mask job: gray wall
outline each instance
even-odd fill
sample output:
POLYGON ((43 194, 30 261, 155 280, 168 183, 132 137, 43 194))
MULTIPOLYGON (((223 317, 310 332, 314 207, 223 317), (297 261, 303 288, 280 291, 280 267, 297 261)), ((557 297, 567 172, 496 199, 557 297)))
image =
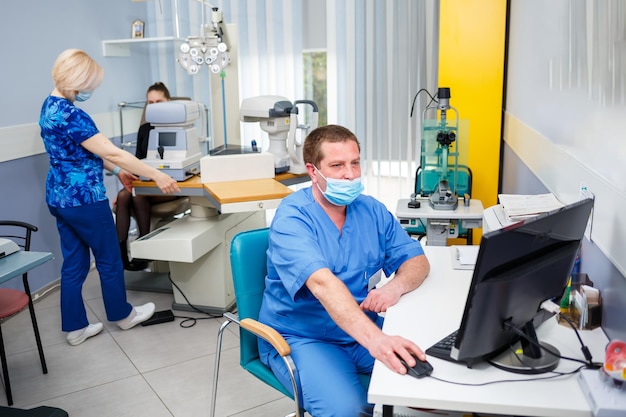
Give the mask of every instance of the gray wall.
MULTIPOLYGON (((111 126, 117 118, 117 104, 120 100, 143 99, 148 85, 153 82, 148 57, 138 52, 129 58, 102 58, 101 39, 129 38, 131 22, 136 19, 146 20, 146 3, 125 0, 92 1, 78 0, 37 0, 4 4, 0 17, 0 55, 4 58, 0 70, 0 91, 2 91, 0 119, 0 179, 0 218, 27 221, 39 227, 39 231, 33 236, 32 250, 53 251, 55 260, 33 270, 29 275, 32 289, 36 290, 59 278, 62 259, 56 225, 45 204, 45 181, 49 161, 42 149, 34 149, 31 156, 5 161, 8 151, 17 147, 36 147, 41 141, 37 124, 42 101, 53 88, 50 72, 56 56, 65 48, 77 48, 85 50, 103 66, 105 71, 104 82, 91 99, 80 106, 96 117, 99 128, 111 136, 115 134, 111 126)), ((20 280, 14 280, 4 286, 21 287, 20 280)))
POLYGON ((623 174, 623 163, 626 150, 622 122, 626 109, 626 52, 613 46, 624 42, 623 31, 626 21, 626 4, 622 1, 597 1, 585 2, 570 0, 547 2, 540 0, 511 1, 509 52, 507 76, 502 182, 502 192, 525 194, 553 192, 565 203, 577 198, 581 181, 596 195, 590 239, 585 238, 581 252, 581 272, 585 272, 601 291, 603 298, 603 327, 609 337, 626 339, 626 281, 625 272, 626 259, 623 241, 626 229, 622 208, 626 202, 623 174))

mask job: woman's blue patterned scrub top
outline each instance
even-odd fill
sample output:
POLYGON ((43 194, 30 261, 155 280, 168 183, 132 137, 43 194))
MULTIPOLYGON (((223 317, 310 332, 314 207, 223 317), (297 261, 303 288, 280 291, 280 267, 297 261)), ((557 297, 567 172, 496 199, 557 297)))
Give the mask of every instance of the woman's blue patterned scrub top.
POLYGON ((46 185, 46 201, 49 206, 60 208, 75 207, 107 200, 106 191, 103 181, 103 159, 81 146, 82 142, 96 135, 99 131, 90 116, 67 99, 54 96, 48 96, 42 106, 39 123, 45 148, 49 156, 50 165, 46 185))

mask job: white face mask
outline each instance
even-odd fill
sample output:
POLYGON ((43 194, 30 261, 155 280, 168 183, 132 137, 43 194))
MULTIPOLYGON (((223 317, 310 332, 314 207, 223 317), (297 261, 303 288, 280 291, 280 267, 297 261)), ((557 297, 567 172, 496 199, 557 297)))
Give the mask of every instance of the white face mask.
POLYGON ((76 93, 75 100, 79 102, 83 102, 87 100, 92 97, 93 92, 87 91, 79 91, 77 95, 76 93))
POLYGON ((339 206, 346 206, 353 202, 362 192, 364 189, 360 176, 351 180, 341 179, 327 178, 323 176, 317 167, 314 167, 321 177, 325 179, 327 184, 325 192, 321 190, 317 182, 317 187, 327 200, 332 204, 339 206))

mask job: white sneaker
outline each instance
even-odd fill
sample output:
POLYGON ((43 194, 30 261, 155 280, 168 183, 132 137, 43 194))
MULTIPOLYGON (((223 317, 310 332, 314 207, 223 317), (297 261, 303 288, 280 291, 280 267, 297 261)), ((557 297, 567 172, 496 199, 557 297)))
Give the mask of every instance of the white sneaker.
POLYGON ((90 337, 94 336, 98 334, 102 331, 103 327, 102 323, 99 322, 94 324, 90 324, 85 328, 69 332, 68 332, 67 336, 67 340, 70 345, 75 346, 80 344, 90 337))
POLYGON ((123 330, 127 330, 147 320, 154 314, 156 306, 153 302, 149 302, 141 306, 134 307, 129 316, 122 320, 117 321, 118 326, 123 330))

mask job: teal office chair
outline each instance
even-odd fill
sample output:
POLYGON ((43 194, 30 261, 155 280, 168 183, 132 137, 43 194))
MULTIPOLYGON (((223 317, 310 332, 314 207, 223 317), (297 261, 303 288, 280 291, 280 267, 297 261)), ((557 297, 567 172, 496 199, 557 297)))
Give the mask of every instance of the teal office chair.
MULTIPOLYGON (((235 235, 231 243, 230 252, 230 259, 238 316, 231 313, 224 313, 225 321, 219 329, 218 334, 212 391, 210 417, 215 417, 215 410, 222 339, 224 330, 232 323, 238 324, 240 328, 240 363, 243 368, 262 381, 294 400, 294 412, 288 415, 294 417, 304 416, 304 411, 299 406, 300 402, 297 394, 299 385, 298 373, 291 356, 291 349, 283 337, 274 329, 257 321, 265 287, 265 278, 267 274, 267 251, 269 243, 269 228, 241 232, 235 235), (257 337, 261 337, 272 345, 284 360, 291 378, 292 388, 296 395, 292 396, 283 386, 268 367, 260 361, 257 342, 257 337)), ((360 380, 362 385, 367 388, 370 380, 370 374, 360 374, 360 380)))
POLYGON ((269 241, 269 229, 266 228, 241 232, 234 237, 231 243, 230 254, 231 268, 238 314, 224 313, 226 320, 219 329, 218 335, 212 392, 210 417, 214 417, 216 401, 219 366, 223 333, 227 326, 232 323, 238 324, 240 328, 240 363, 243 368, 262 381, 294 400, 294 412, 289 415, 299 417, 304 415, 304 411, 299 408, 298 389, 299 383, 295 366, 290 355, 291 351, 289 346, 282 336, 275 330, 257 321, 265 286, 265 277, 267 273, 266 254, 269 241), (294 396, 289 393, 274 375, 270 368, 263 364, 259 357, 257 342, 257 337, 261 337, 270 343, 278 352, 285 362, 291 378, 294 396))
MULTIPOLYGON (((414 191, 417 196, 428 197, 435 191, 440 179, 436 166, 427 166, 423 169, 420 165, 416 171, 414 191)), ((471 198, 472 190, 472 171, 467 165, 458 165, 456 183, 456 192, 459 197, 463 197, 466 195, 471 198)), ((427 234, 425 221, 419 218, 419 223, 415 226, 404 228, 411 235, 417 236, 419 240, 427 234)), ((459 223, 459 229, 458 238, 465 238, 468 245, 473 244, 472 235, 472 229, 463 228, 459 223)), ((454 184, 454 169, 450 166, 446 178, 450 184, 454 184)))

